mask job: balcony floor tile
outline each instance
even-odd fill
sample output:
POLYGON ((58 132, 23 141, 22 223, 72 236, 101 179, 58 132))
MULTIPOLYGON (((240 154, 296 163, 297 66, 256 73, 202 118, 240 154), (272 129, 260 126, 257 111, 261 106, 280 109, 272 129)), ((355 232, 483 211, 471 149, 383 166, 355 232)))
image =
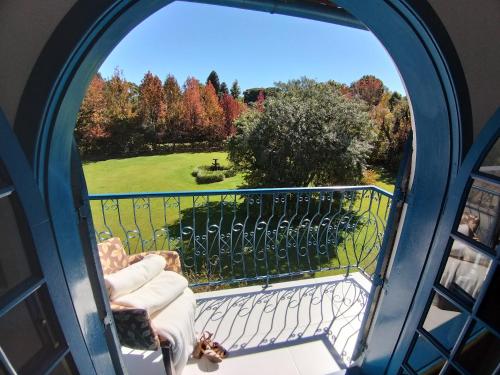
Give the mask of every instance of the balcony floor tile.
MULTIPOLYGON (((336 276, 280 283, 274 284, 265 289, 258 286, 222 290, 197 294, 196 332, 208 331, 214 333, 215 340, 219 342, 230 351, 230 356, 217 366, 204 359, 198 361, 190 360, 183 373, 188 375, 209 373, 247 375, 277 375, 281 374, 292 375, 332 374, 350 361, 368 297, 370 282, 357 272, 348 277, 336 276)), ((130 374, 139 373, 143 375, 164 374, 160 352, 142 352, 123 348, 124 359, 130 374)))

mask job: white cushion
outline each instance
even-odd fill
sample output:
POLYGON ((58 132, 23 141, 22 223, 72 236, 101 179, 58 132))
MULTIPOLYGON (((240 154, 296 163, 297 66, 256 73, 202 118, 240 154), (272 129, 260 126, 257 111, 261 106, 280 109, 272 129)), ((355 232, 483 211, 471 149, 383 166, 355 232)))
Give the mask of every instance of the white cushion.
POLYGON ((166 261, 161 255, 151 254, 146 256, 140 261, 111 274, 104 275, 105 284, 112 301, 119 297, 132 292, 138 289, 146 283, 154 278, 162 272, 166 265, 166 261))
POLYGON ((183 293, 188 285, 187 279, 178 273, 171 271, 163 271, 154 278, 146 283, 138 289, 130 293, 114 299, 113 302, 119 305, 147 310, 150 315, 168 305, 183 293))

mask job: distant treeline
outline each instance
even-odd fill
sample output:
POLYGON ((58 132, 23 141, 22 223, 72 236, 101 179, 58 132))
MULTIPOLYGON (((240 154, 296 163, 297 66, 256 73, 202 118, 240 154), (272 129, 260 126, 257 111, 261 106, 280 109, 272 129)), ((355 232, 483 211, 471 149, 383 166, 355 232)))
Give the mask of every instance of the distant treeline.
MULTIPOLYGON (((212 71, 203 84, 195 77, 188 77, 181 87, 175 77, 169 74, 163 82, 157 75, 147 71, 139 85, 126 80, 117 68, 111 78, 103 78, 99 73, 92 79, 81 105, 77 120, 75 135, 81 153, 84 158, 95 159, 109 157, 156 153, 175 152, 179 150, 222 148, 226 140, 235 133, 235 121, 250 107, 261 108, 267 97, 274 96, 279 88, 275 87, 246 89, 243 94, 236 79, 229 89, 225 82, 220 82, 216 72, 212 71)), ((398 153, 410 127, 410 113, 407 99, 396 92, 390 92, 379 79, 373 76, 365 76, 349 86, 332 81, 347 98, 363 99, 378 136, 371 157, 371 162, 383 164, 391 163, 394 155, 398 153)))

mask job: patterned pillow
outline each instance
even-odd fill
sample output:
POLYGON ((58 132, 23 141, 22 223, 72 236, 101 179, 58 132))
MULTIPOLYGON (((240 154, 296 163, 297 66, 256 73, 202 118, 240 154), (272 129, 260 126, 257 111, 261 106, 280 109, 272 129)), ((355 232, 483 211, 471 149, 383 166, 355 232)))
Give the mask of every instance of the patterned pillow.
POLYGON ((129 262, 128 257, 124 249, 123 245, 121 241, 118 237, 114 237, 98 244, 99 255, 104 275, 116 272, 128 266, 129 262))

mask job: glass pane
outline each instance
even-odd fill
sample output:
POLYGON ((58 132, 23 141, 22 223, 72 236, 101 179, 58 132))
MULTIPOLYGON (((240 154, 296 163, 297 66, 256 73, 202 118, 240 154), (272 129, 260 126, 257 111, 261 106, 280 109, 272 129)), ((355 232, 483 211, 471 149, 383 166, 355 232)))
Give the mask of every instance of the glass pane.
POLYGON ((11 184, 9 176, 2 162, 0 160, 0 188, 4 187, 11 184))
POLYGON ((463 213, 458 231, 463 234, 492 248, 498 243, 499 218, 499 212, 500 206, 499 204, 500 190, 499 186, 482 181, 474 180, 470 191, 467 200, 463 213))
POLYGON ((72 358, 69 354, 49 373, 52 375, 66 375, 77 374, 77 372, 72 358))
POLYGON ((462 300, 467 304, 472 304, 479 293, 481 287, 487 274, 492 261, 487 257, 474 250, 465 244, 459 241, 453 241, 448 259, 444 270, 441 277, 440 283, 445 287, 453 294, 462 300))
POLYGON ((64 343, 64 340, 55 318, 55 314, 50 305, 48 293, 44 286, 25 300, 17 305, 0 318, 0 344, 10 362, 19 373, 31 373, 38 372, 42 369, 50 364, 50 358, 53 358, 64 343))
POLYGON ((482 301, 479 309, 478 316, 495 329, 500 333, 500 269, 497 265, 496 269, 485 296, 482 301))
POLYGON ((467 319, 467 314, 460 312, 458 308, 446 301, 440 296, 435 294, 426 316, 423 326, 424 329, 428 332, 442 345, 449 350, 452 349, 467 319), (446 304, 443 309, 443 302, 447 303, 446 304))
POLYGON ((445 361, 437 350, 423 337, 419 336, 414 346, 410 356, 407 363, 413 370, 419 374, 438 374, 445 362, 445 361))
POLYGON ((495 368, 499 365, 500 359, 500 339, 494 335, 479 323, 476 323, 472 328, 469 333, 462 348, 457 357, 457 362, 459 363, 472 374, 479 375, 489 375, 494 373, 495 368))
POLYGON ((480 168, 480 172, 496 176, 500 176, 500 139, 496 141, 496 142, 484 160, 480 168))
POLYGON ((446 375, 463 375, 458 371, 450 364, 450 365, 447 370, 446 373, 446 375))
POLYGON ((34 248, 31 241, 31 234, 24 218, 21 214, 23 211, 18 202, 16 194, 11 195, 0 199, 0 237, 2 240, 0 248, 0 298, 14 287, 31 276, 40 276, 40 273, 34 248))

